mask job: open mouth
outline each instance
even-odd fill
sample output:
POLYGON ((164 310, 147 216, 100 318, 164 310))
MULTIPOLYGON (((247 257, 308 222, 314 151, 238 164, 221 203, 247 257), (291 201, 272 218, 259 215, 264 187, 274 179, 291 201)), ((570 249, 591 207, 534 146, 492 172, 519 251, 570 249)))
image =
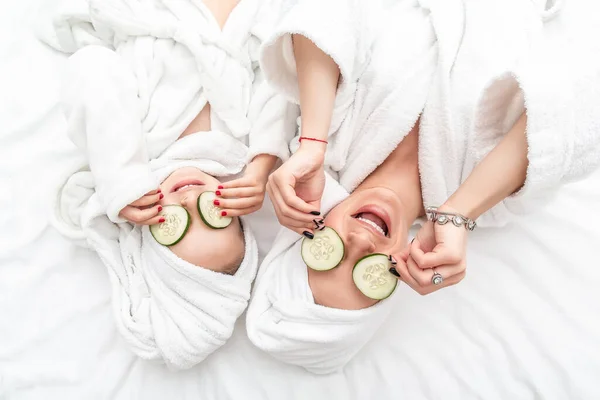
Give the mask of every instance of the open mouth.
POLYGON ((193 188, 196 187, 204 185, 205 184, 201 181, 197 180, 185 180, 178 183, 171 189, 171 193, 176 192, 178 192, 188 190, 193 188))
POLYGON ((389 216, 384 210, 374 206, 367 206, 362 208, 361 208, 357 214, 353 215, 353 218, 357 219, 360 222, 371 228, 376 232, 381 235, 385 237, 389 237, 390 232, 389 225, 389 216))

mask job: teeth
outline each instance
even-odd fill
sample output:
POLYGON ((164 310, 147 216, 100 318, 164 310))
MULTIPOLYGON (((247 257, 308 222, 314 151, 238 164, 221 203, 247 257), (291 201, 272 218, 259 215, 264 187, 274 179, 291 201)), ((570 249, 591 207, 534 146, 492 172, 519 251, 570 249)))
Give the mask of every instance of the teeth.
POLYGON ((372 226, 384 236, 386 236, 385 231, 378 225, 372 221, 361 217, 357 217, 357 219, 366 223, 372 226))
POLYGON ((194 186, 198 186, 196 185, 190 184, 188 185, 187 185, 180 187, 175 191, 177 191, 190 187, 194 186))

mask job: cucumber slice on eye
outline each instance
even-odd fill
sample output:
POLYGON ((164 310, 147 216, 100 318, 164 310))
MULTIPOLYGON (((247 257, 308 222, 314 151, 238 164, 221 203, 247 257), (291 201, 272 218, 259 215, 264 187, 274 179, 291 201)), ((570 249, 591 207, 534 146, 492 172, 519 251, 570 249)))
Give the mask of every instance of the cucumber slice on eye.
POLYGON ((366 296, 375 300, 382 300, 390 296, 396 288, 398 279, 388 271, 392 265, 387 255, 375 253, 364 257, 357 262, 353 269, 353 280, 358 289, 366 296))
POLYGON ((338 266, 344 257, 344 244, 340 237, 335 230, 329 227, 325 227, 322 231, 315 231, 313 239, 304 238, 301 247, 301 255, 304 261, 309 268, 319 271, 325 271, 330 270, 338 266))
POLYGON ((201 218, 207 226, 213 229, 223 229, 230 225, 233 220, 231 217, 225 217, 221 216, 221 211, 218 207, 214 205, 214 200, 217 198, 215 193, 207 191, 202 193, 198 198, 197 207, 201 218))
POLYGON ((150 232, 159 244, 166 246, 171 246, 176 244, 184 237, 188 230, 190 223, 190 216, 187 210, 181 206, 175 205, 166 205, 159 214, 165 218, 165 222, 150 226, 150 232))

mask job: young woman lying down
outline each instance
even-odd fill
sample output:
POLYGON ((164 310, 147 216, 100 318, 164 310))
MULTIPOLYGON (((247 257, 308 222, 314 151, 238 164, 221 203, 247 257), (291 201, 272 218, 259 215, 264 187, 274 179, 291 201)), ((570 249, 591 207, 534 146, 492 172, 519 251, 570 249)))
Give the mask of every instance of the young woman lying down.
POLYGON ((459 282, 465 275, 466 234, 476 226, 504 225, 510 214, 541 204, 538 200, 560 184, 583 176, 597 167, 600 136, 593 105, 600 105, 599 64, 580 39, 581 9, 539 8, 532 2, 491 2, 429 1, 426 8, 417 0, 396 1, 392 6, 377 8, 374 2, 347 1, 322 3, 306 0, 293 6, 265 46, 261 60, 268 79, 301 108, 301 125, 294 155, 270 177, 268 190, 282 224, 307 238, 304 243, 290 232, 282 232, 262 267, 247 317, 247 331, 254 344, 282 360, 321 374, 338 370, 365 344, 382 323, 392 303, 384 298, 394 292, 394 275, 423 295, 459 282), (406 243, 407 229, 418 215, 428 217, 411 245, 406 243), (369 175, 402 142, 380 168, 369 175))
POLYGON ((135 353, 144 358, 162 361, 172 368, 191 368, 225 343, 232 334, 235 322, 247 306, 258 263, 257 246, 249 226, 238 218, 261 209, 267 178, 277 158, 286 159, 289 153, 287 142, 294 129, 294 115, 288 118, 288 103, 264 82, 256 60, 258 47, 271 20, 278 15, 276 4, 260 0, 194 2, 190 1, 141 3, 127 0, 104 0, 89 2, 89 14, 65 11, 55 21, 59 49, 75 53, 68 61, 63 96, 70 137, 79 150, 78 171, 68 177, 59 194, 55 226, 71 238, 81 239, 97 253, 108 269, 113 288, 113 302, 117 326, 135 353))

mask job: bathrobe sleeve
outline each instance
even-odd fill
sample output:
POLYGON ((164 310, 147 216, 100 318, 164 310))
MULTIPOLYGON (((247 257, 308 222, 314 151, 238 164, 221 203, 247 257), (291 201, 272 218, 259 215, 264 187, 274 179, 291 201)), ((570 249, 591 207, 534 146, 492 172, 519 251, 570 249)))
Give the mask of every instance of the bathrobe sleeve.
POLYGON ((260 61, 267 80, 293 102, 300 103, 295 61, 292 44, 292 34, 300 34, 308 38, 333 59, 339 67, 342 81, 354 82, 360 77, 367 64, 377 25, 374 19, 381 8, 380 1, 344 0, 298 0, 289 2, 282 11, 280 21, 263 45, 260 61))
POLYGON ((136 80, 116 53, 106 48, 97 46, 88 46, 74 54, 69 60, 62 95, 62 103, 67 119, 69 136, 75 145, 86 155, 94 180, 96 194, 102 209, 113 223, 125 222, 118 215, 123 208, 159 186, 151 171, 141 124, 140 109, 137 99, 136 80))
POLYGON ((575 16, 579 10, 575 9, 569 13, 563 12, 546 23, 541 35, 535 39, 531 50, 514 69, 494 79, 487 88, 480 103, 479 122, 475 124, 477 129, 491 121, 483 121, 483 117, 499 107, 506 109, 506 120, 494 129, 479 129, 487 134, 477 138, 479 158, 483 158, 498 142, 524 108, 528 118, 526 132, 528 144, 528 157, 529 163, 525 184, 518 193, 506 199, 504 203, 510 212, 522 213, 540 204, 536 201, 542 199, 563 184, 580 179, 594 171, 600 164, 600 48, 592 33, 597 28, 591 28, 594 24, 582 15, 575 16))
POLYGON ((251 129, 249 135, 249 148, 248 161, 261 154, 269 154, 277 157, 284 161, 290 157, 289 143, 295 135, 297 126, 296 122, 299 112, 298 107, 290 102, 280 94, 264 79, 264 75, 258 65, 254 70, 255 78, 253 83, 252 94, 248 116, 251 123, 251 129))

